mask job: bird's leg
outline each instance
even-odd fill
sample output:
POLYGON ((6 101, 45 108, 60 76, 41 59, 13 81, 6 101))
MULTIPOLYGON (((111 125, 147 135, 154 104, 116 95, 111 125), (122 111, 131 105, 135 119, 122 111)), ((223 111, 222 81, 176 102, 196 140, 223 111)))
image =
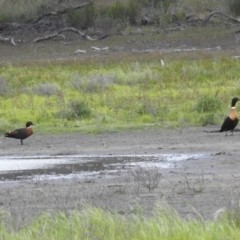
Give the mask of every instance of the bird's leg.
POLYGON ((227 131, 225 131, 225 138, 227 135, 227 131))
POLYGON ((21 138, 21 145, 23 145, 23 140, 21 138))

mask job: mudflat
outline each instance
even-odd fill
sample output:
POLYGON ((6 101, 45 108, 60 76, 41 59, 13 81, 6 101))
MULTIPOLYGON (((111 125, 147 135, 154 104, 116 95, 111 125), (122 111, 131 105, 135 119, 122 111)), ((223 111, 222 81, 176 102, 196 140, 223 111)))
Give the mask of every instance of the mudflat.
POLYGON ((166 129, 150 129, 105 133, 93 135, 80 133, 69 134, 39 135, 36 127, 33 135, 24 141, 24 145, 20 145, 20 140, 2 138, 0 142, 1 156, 55 155, 82 154, 108 155, 175 154, 203 154, 203 157, 197 159, 191 158, 186 161, 177 162, 173 168, 152 168, 148 166, 129 171, 117 171, 109 176, 102 171, 94 178, 80 178, 74 177, 70 179, 61 178, 57 180, 42 179, 30 181, 6 182, 2 181, 0 185, 0 208, 9 212, 16 221, 16 228, 28 222, 41 213, 54 210, 67 211, 82 208, 84 204, 100 207, 106 210, 113 210, 124 215, 129 215, 141 213, 145 216, 151 216, 157 210, 156 206, 166 204, 174 208, 182 218, 202 218, 206 220, 213 220, 216 212, 220 209, 234 207, 240 197, 240 150, 238 144, 240 136, 239 131, 225 137, 225 133, 207 133, 203 130, 217 130, 220 126, 212 126, 208 127, 194 127, 170 130, 166 129))

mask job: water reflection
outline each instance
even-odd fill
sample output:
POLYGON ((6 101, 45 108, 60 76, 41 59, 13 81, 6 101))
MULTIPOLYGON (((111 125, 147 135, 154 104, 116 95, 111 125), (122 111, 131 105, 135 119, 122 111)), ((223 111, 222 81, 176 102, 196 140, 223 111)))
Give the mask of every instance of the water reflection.
POLYGON ((31 179, 41 176, 47 177, 51 179, 62 177, 68 178, 99 174, 100 171, 104 171, 110 173, 117 170, 133 168, 137 166, 146 167, 172 168, 177 166, 181 161, 185 161, 191 159, 197 159, 205 157, 206 154, 148 154, 144 155, 68 155, 46 156, 8 156, 0 157, 0 180, 4 181, 8 180, 31 179))

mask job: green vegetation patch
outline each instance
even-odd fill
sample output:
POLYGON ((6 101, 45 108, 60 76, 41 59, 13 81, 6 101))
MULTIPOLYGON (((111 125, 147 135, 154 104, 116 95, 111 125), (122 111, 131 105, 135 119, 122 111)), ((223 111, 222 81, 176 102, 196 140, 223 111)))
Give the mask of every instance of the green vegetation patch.
POLYGON ((38 217, 30 224, 14 231, 7 230, 4 223, 4 214, 2 214, 2 220, 0 226, 1 229, 0 234, 1 239, 9 240, 19 239, 17 240, 52 239, 107 239, 112 240, 119 239, 132 239, 145 240, 162 239, 166 240, 185 239, 193 239, 198 240, 207 239, 211 240, 226 239, 236 240, 240 238, 239 226, 233 221, 235 219, 224 216, 213 222, 205 222, 201 220, 184 220, 179 217, 178 214, 168 207, 162 207, 158 206, 155 210, 155 216, 150 218, 144 218, 141 214, 137 214, 129 219, 117 213, 104 211, 102 209, 90 207, 85 207, 81 212, 75 211, 67 214, 65 213, 46 213, 38 217))
POLYGON ((160 56, 151 58, 136 54, 135 58, 127 59, 122 58, 118 61, 104 61, 100 65, 98 61, 67 62, 61 65, 57 64, 33 66, 0 66, 0 99, 1 123, 0 130, 10 126, 12 127, 22 125, 29 120, 33 121, 37 126, 41 126, 41 131, 46 133, 48 128, 57 128, 59 132, 66 131, 80 131, 93 132, 102 129, 117 129, 134 125, 141 128, 148 126, 162 127, 197 126, 209 124, 220 124, 229 112, 231 99, 240 94, 240 83, 239 60, 232 60, 228 57, 210 58, 209 57, 198 60, 183 59, 173 60, 166 57, 164 67, 161 63, 160 56))

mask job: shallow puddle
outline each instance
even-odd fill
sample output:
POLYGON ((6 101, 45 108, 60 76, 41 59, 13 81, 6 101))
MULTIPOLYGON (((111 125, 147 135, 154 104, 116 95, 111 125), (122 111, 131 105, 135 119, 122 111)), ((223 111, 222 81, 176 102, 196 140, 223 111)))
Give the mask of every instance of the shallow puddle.
POLYGON ((0 157, 0 181, 33 180, 64 178, 99 176, 99 174, 110 174, 121 170, 122 171, 138 167, 145 167, 170 168, 179 167, 182 161, 193 159, 198 159, 206 157, 208 154, 155 154, 151 155, 68 155, 46 156, 9 156, 0 157))

